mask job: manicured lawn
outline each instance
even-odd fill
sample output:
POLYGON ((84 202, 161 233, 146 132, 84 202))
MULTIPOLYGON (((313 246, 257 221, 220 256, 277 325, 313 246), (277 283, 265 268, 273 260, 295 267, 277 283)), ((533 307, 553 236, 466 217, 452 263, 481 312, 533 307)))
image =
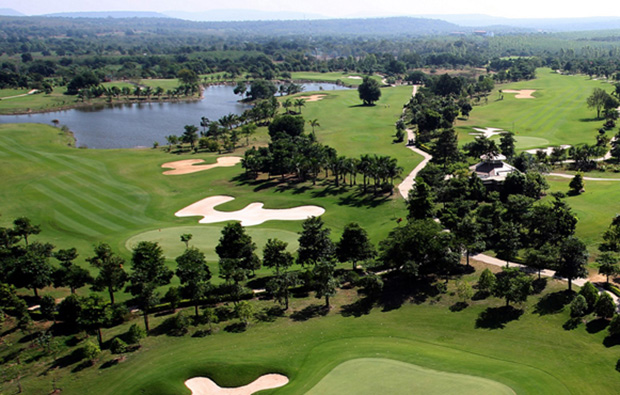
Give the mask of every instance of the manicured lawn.
MULTIPOLYGON (((359 73, 353 72, 348 73, 336 72, 328 72, 324 73, 314 72, 292 72, 291 76, 293 80, 311 81, 328 82, 335 82, 339 80, 346 85, 357 86, 362 83, 362 79, 364 75, 359 73), (357 77, 362 77, 360 78, 349 78, 350 76, 357 77)), ((381 77, 374 75, 372 78, 376 79, 377 81, 381 82, 381 77)))
POLYGON ((611 92, 612 84, 590 79, 584 75, 566 76, 557 74, 546 68, 537 69, 537 79, 507 84, 497 85, 488 98, 488 104, 475 106, 468 120, 456 122, 461 144, 474 139, 468 134, 474 127, 491 128, 500 128, 507 131, 513 131, 516 135, 518 149, 526 149, 565 144, 594 143, 598 129, 602 127, 603 121, 594 119, 596 115, 595 110, 587 108, 586 100, 596 86, 611 92), (517 99, 513 93, 503 93, 503 99, 499 101, 499 90, 518 90, 520 89, 535 89, 534 99, 517 99))
POLYGON ((389 359, 369 358, 361 358, 347 361, 339 365, 325 376, 322 380, 306 394, 312 395, 323 394, 341 394, 345 393, 366 394, 370 395, 379 393, 404 394, 416 393, 432 395, 454 394, 473 395, 484 393, 489 394, 515 394, 511 388, 496 382, 478 377, 448 373, 427 369, 411 364, 389 359))
MULTIPOLYGON (((76 104, 76 96, 71 96, 63 95, 67 88, 63 87, 55 87, 51 94, 40 93, 19 97, 4 100, 0 100, 0 114, 11 114, 16 112, 41 111, 52 111, 61 107, 71 106, 76 104)), ((19 90, 17 94, 26 93, 19 90)))

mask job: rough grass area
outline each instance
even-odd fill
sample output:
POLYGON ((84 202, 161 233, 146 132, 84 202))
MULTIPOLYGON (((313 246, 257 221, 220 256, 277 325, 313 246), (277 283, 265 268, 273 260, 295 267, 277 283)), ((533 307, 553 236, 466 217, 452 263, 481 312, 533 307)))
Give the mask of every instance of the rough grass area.
POLYGON ((394 360, 374 358, 362 358, 345 362, 328 373, 317 385, 307 392, 308 395, 353 393, 361 395, 386 394, 410 394, 415 393, 429 395, 457 394, 467 395, 490 394, 503 395, 515 394, 511 388, 497 382, 478 377, 437 371, 394 360))

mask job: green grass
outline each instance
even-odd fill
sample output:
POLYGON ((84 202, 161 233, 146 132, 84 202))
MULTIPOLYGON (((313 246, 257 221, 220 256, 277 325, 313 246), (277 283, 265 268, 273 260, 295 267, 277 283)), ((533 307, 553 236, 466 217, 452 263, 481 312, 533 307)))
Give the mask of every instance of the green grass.
POLYGON ((180 81, 176 79, 141 79, 139 83, 140 85, 153 88, 160 87, 165 90, 163 91, 172 90, 182 85, 180 81))
MULTIPOLYGON (((235 200, 219 207, 223 210, 238 210, 253 202, 263 201, 266 208, 288 208, 303 205, 319 205, 327 209, 323 217, 328 227, 332 228, 335 240, 346 223, 356 221, 366 228, 375 243, 385 237, 398 218, 405 216, 405 205, 398 195, 369 200, 357 194, 357 189, 333 188, 331 183, 321 183, 314 188, 308 184, 280 184, 275 180, 246 181, 239 177, 243 172, 240 165, 180 176, 163 176, 160 164, 179 159, 194 158, 214 162, 216 155, 206 154, 176 156, 157 150, 83 150, 68 147, 66 138, 59 129, 42 125, 21 124, 17 125, 0 124, 0 156, 3 160, 3 179, 5 186, 0 193, 0 225, 5 226, 18 216, 27 215, 44 230, 41 236, 61 248, 78 247, 81 261, 91 253, 93 244, 100 241, 109 243, 127 258, 126 240, 147 231, 197 225, 198 218, 176 218, 173 213, 205 197, 221 194, 233 196, 235 200)), ((397 157, 401 166, 410 171, 420 160, 402 144, 392 145, 393 124, 409 94, 407 90, 386 89, 383 100, 391 106, 356 107, 360 102, 352 92, 329 93, 329 100, 306 104, 303 115, 307 118, 317 117, 323 126, 317 130, 318 139, 338 149, 341 154, 358 157, 362 153, 388 154, 397 157), (340 113, 357 118, 350 125, 333 119, 340 113), (351 143, 352 138, 361 136, 364 141, 351 143)), ((301 221, 270 221, 255 228, 265 230, 264 235, 268 236, 271 229, 295 234, 301 230, 301 221)), ((177 234, 171 243, 179 241, 177 234)), ((221 229, 223 223, 212 227, 221 229)))
POLYGON ((0 98, 10 97, 12 96, 24 94, 28 93, 31 90, 27 89, 0 89, 0 98))
POLYGON ((497 85, 489 97, 486 105, 475 106, 468 120, 456 122, 461 144, 474 139, 469 134, 473 127, 492 127, 515 132, 518 144, 517 149, 526 149, 565 144, 594 143, 598 129, 602 127, 603 121, 594 119, 596 115, 595 110, 587 108, 586 100, 594 88, 599 87, 609 91, 613 90, 611 84, 590 79, 584 75, 569 76, 559 75, 546 68, 537 69, 537 79, 507 84, 497 85), (535 89, 535 99, 516 99, 514 94, 503 93, 503 100, 499 100, 499 90, 518 90, 520 89, 535 89))
POLYGON ((31 111, 35 112, 44 111, 53 111, 59 108, 75 105, 76 103, 76 97, 64 95, 66 88, 64 87, 55 87, 51 94, 40 93, 4 100, 0 100, 0 114, 5 114, 22 113, 31 111))
POLYGON ((307 393, 308 395, 323 394, 341 394, 345 393, 366 394, 370 395, 379 393, 402 394, 418 393, 431 395, 454 394, 473 395, 482 394, 515 394, 511 388, 496 382, 478 377, 448 373, 427 369, 411 364, 388 359, 370 358, 363 358, 350 360, 339 365, 330 372, 316 385, 307 393))
MULTIPOLYGON (((327 82, 331 82, 335 83, 339 80, 346 85, 354 86, 358 86, 362 83, 362 79, 348 78, 350 76, 356 76, 363 77, 364 75, 359 73, 353 72, 349 72, 345 73, 341 72, 328 72, 324 73, 316 72, 295 72, 291 73, 292 80, 308 81, 327 82)), ((381 82, 381 77, 375 75, 371 77, 377 81, 381 82)))
MULTIPOLYGON (((288 385, 265 393, 300 394, 308 392, 337 367, 348 361, 363 358, 389 359, 444 373, 466 375, 494 381, 501 388, 510 387, 516 394, 612 394, 617 392, 617 373, 614 368, 617 358, 617 347, 606 347, 602 344, 606 334, 605 330, 589 333, 584 323, 569 332, 561 327, 570 318, 567 312, 537 314, 534 309, 538 298, 532 297, 522 308, 525 312, 516 320, 507 322, 502 329, 488 329, 475 325, 480 316, 488 307, 502 306, 503 302, 494 298, 472 302, 464 311, 452 312, 447 307, 457 299, 446 294, 440 299, 433 299, 420 304, 408 303, 397 309, 385 311, 374 309, 369 315, 349 316, 342 307, 334 307, 326 317, 317 317, 304 321, 296 321, 287 316, 272 322, 254 322, 245 333, 220 332, 206 338, 153 336, 143 341, 141 351, 127 354, 124 362, 106 369, 100 369, 101 365, 112 358, 106 351, 97 365, 68 375, 74 364, 57 371, 58 384, 66 394, 93 393, 121 393, 190 394, 182 382, 196 376, 210 377, 221 386, 233 387, 246 384, 265 373, 282 373, 291 379, 288 385)), ((47 391, 51 376, 37 375, 21 379, 27 392, 36 393, 47 391)), ((341 290, 333 302, 334 306, 347 305, 356 299, 355 291, 341 290)), ((311 299, 294 299, 291 314, 319 301, 311 299)), ((127 326, 103 332, 106 339, 125 330, 127 326)), ((549 291, 565 289, 566 285, 551 281, 549 291)), ((271 301, 255 301, 257 308, 273 306, 271 301)), ((152 318, 153 328, 163 321, 164 316, 152 318)), ((231 322, 224 322, 218 326, 222 328, 231 322)))

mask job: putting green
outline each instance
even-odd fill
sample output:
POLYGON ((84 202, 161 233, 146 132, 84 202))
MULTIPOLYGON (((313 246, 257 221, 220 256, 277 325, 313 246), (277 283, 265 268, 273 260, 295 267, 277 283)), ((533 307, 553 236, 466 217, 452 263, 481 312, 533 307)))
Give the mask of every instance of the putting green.
POLYGON ((515 138, 515 148, 522 150, 536 148, 544 148, 550 145, 550 141, 544 138, 526 136, 521 136, 517 135, 515 138))
POLYGON ((306 394, 312 395, 317 394, 340 394, 344 393, 367 394, 473 394, 512 394, 516 393, 509 387, 497 382, 479 377, 444 372, 423 368, 419 366, 395 360, 374 358, 361 358, 347 361, 339 365, 330 372, 306 394))
MULTIPOLYGON (((215 248, 219 242, 224 224, 218 226, 192 226, 174 227, 151 230, 136 235, 127 240, 125 244, 126 248, 130 250, 141 241, 147 241, 158 242, 162 248, 166 257, 173 259, 181 254, 185 248, 185 244, 179 240, 182 234, 192 234, 192 238, 188 245, 198 247, 205 255, 207 261, 216 261, 219 259, 215 251, 215 248)), ((265 228, 246 228, 246 232, 251 236, 257 247, 258 254, 262 256, 262 250, 268 239, 273 238, 279 239, 288 243, 288 251, 293 252, 297 250, 298 246, 298 234, 294 232, 279 229, 265 228)))

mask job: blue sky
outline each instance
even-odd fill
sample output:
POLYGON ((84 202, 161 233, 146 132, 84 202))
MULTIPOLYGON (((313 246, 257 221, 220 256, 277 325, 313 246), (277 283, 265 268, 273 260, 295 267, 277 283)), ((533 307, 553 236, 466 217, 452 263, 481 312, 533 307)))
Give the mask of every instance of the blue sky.
POLYGON ((206 11, 216 9, 247 9, 267 11, 285 11, 324 15, 328 17, 356 17, 444 14, 480 14, 516 18, 580 17, 591 16, 620 16, 620 2, 607 0, 593 3, 588 2, 532 0, 511 1, 501 0, 372 0, 310 0, 306 1, 292 0, 230 0, 223 2, 208 0, 186 0, 175 2, 168 0, 0 0, 0 8, 11 8, 28 15, 32 15, 61 12, 98 11, 155 11, 159 12, 170 11, 206 11))

